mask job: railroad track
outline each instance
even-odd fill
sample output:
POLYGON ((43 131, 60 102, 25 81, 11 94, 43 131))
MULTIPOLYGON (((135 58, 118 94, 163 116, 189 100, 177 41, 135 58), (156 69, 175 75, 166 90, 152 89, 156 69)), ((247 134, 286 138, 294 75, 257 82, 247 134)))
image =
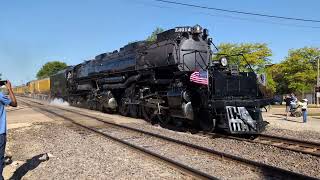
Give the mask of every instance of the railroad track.
POLYGON ((297 139, 282 137, 264 134, 262 134, 257 137, 257 138, 253 140, 253 142, 257 142, 262 144, 271 145, 280 148, 289 150, 306 154, 309 154, 320 157, 320 143, 307 141, 304 141, 297 139))
MULTIPOLYGON (((203 133, 206 134, 212 135, 216 137, 218 137, 217 136, 225 138, 233 139, 255 143, 256 143, 273 146, 279 148, 293 151, 305 154, 309 154, 311 155, 320 157, 320 143, 308 141, 305 141, 297 139, 285 137, 276 136, 264 134, 260 134, 257 138, 253 139, 237 138, 239 137, 228 136, 220 134, 212 133, 203 133)), ((36 100, 35 103, 39 103, 36 100)))
MULTIPOLYGON (((77 122, 73 119, 60 114, 46 108, 40 107, 36 107, 39 109, 46 112, 61 118, 86 130, 90 131, 119 143, 123 144, 133 149, 143 153, 146 155, 156 159, 159 161, 163 162, 177 169, 183 173, 199 179, 215 179, 213 180, 219 179, 216 177, 208 174, 191 167, 174 160, 158 154, 151 151, 145 148, 138 146, 134 144, 121 139, 113 136, 106 133, 100 132, 99 129, 93 128, 95 127, 90 127, 77 122)), ((29 106, 33 106, 33 105, 27 102, 23 101, 21 101, 25 104, 29 106)), ((44 104, 37 102, 32 101, 32 102, 43 106, 44 104)))
POLYGON ((253 139, 249 139, 231 136, 221 135, 223 134, 209 133, 202 133, 202 134, 211 136, 238 140, 243 141, 251 142, 252 143, 256 143, 273 146, 279 148, 292 151, 315 156, 320 157, 320 143, 308 141, 305 141, 298 139, 269 135, 265 134, 261 134, 257 137, 253 139))
MULTIPOLYGON (((266 177, 276 177, 294 179, 317 179, 306 175, 290 171, 277 167, 272 166, 240 157, 229 154, 193 144, 158 134, 156 134, 138 129, 110 122, 108 122, 104 119, 91 115, 85 114, 81 112, 60 107, 54 106, 54 108, 64 111, 77 114, 78 115, 99 121, 107 125, 132 131, 138 133, 156 138, 173 143, 178 144, 185 147, 205 153, 209 154, 216 157, 221 157, 225 160, 228 160, 246 165, 256 169, 262 172, 268 172, 266 177)), ((109 135, 101 132, 97 129, 88 127, 80 123, 74 121, 74 119, 66 117, 65 116, 48 109, 48 105, 46 108, 40 106, 44 106, 45 104, 35 101, 27 100, 35 104, 38 104, 38 108, 51 114, 55 115, 73 123, 81 127, 99 134, 121 143, 138 150, 144 153, 154 157, 171 165, 186 173, 198 178, 203 179, 217 179, 217 177, 211 175, 196 169, 184 164, 178 162, 174 160, 158 154, 149 150, 118 138, 109 135)), ((27 105, 32 106, 32 104, 24 101, 27 105)))

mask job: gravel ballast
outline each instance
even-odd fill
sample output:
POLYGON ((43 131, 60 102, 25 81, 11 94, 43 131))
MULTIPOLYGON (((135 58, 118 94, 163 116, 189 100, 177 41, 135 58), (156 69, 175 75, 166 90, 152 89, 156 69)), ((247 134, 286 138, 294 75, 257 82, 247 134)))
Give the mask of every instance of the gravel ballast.
POLYGON ((268 177, 268 173, 262 176, 262 172, 250 166, 244 165, 240 163, 232 161, 210 154, 199 151, 183 146, 170 142, 139 133, 134 132, 130 131, 108 128, 107 130, 101 129, 100 131, 125 140, 129 142, 157 153, 179 162, 190 166, 204 172, 215 176, 220 179, 238 179, 240 176, 246 179, 258 179, 262 177, 268 177))
MULTIPOLYGON (((277 148, 272 146, 235 140, 234 139, 218 138, 191 134, 187 132, 178 132, 151 125, 142 120, 106 114, 99 112, 71 107, 67 107, 86 113, 86 114, 100 116, 106 120, 119 122, 126 125, 147 131, 164 135, 174 138, 206 147, 219 151, 236 155, 241 157, 275 166, 296 172, 320 178, 320 158, 310 155, 303 154, 277 148)), ((268 126, 266 133, 269 134, 287 136, 299 139, 298 136, 305 135, 311 137, 307 140, 313 140, 317 139, 318 134, 311 131, 309 135, 303 131, 297 132, 285 129, 285 130, 268 126)), ((166 148, 166 146, 158 146, 158 149, 164 152, 168 151, 179 152, 179 149, 171 148, 166 148)), ((245 173, 250 171, 250 170, 243 168, 239 168, 245 173)), ((224 178, 231 178, 230 174, 225 174, 224 178)), ((115 132, 116 134, 125 136, 125 133, 115 132)), ((193 163, 187 158, 183 158, 186 162, 193 163)), ((234 167, 232 165, 226 165, 226 169, 234 167)), ((210 162, 207 163, 203 162, 204 166, 209 166, 210 162)), ((214 172, 214 170, 205 167, 205 169, 214 172)), ((301 139, 308 139, 303 136, 299 138, 301 139)), ((148 141, 146 140, 136 139, 139 141, 148 141)), ((252 178, 255 176, 244 177, 247 178, 252 178)), ((199 166, 203 166, 200 162, 199 166)), ((194 164, 198 163, 196 160, 194 164)))
POLYGON ((301 140, 306 141, 316 142, 320 143, 320 134, 319 132, 309 131, 311 130, 305 131, 296 131, 284 129, 281 129, 269 126, 264 133, 265 134, 278 136, 292 138, 301 140))
POLYGON ((181 132, 176 132, 164 129, 159 127, 157 128, 150 128, 148 125, 144 126, 139 125, 131 124, 131 126, 148 131, 152 131, 152 132, 165 135, 177 139, 196 144, 202 146, 210 148, 218 151, 227 153, 242 157, 248 159, 279 167, 285 169, 304 174, 320 178, 320 158, 315 156, 298 153, 292 151, 280 149, 273 146, 265 145, 261 144, 242 141, 231 139, 210 137, 187 133, 181 132))
MULTIPOLYGON (((24 178, 31 179, 191 179, 191 178, 172 168, 152 158, 142 155, 136 151, 92 133, 79 133, 72 129, 66 127, 65 124, 49 123, 38 123, 29 127, 10 130, 8 136, 7 152, 13 156, 13 162, 10 166, 17 168, 28 159, 46 153, 50 154, 49 160, 42 162, 36 167, 32 171, 28 171, 24 178)), ((31 168, 32 166, 29 162, 31 168)))
MULTIPOLYGON (((292 171, 320 178, 320 158, 310 155, 295 152, 288 150, 284 150, 273 146, 247 142, 231 139, 210 137, 193 134, 186 132, 178 132, 166 129, 158 126, 154 126, 147 123, 142 123, 145 121, 141 120, 141 122, 137 123, 132 122, 130 123, 121 123, 129 126, 159 134, 168 136, 174 138, 206 147, 219 151, 239 156, 248 159, 264 163, 270 165, 275 166, 292 171)), ((112 119, 118 117, 118 115, 106 115, 102 113, 93 111, 80 109, 82 111, 88 113, 92 113, 96 115, 101 115, 101 117, 107 117, 106 120, 112 119)), ((124 118, 131 119, 133 118, 121 117, 119 118, 124 118)), ((77 108, 71 107, 74 109, 79 109, 77 108)))

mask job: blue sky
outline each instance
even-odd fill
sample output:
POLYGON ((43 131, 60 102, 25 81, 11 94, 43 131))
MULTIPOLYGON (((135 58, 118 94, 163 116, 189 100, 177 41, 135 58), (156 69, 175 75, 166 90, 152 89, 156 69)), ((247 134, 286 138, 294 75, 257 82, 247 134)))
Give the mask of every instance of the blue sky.
MULTIPOLYGON (((157 26, 166 29, 178 26, 199 24, 208 29, 216 44, 223 42, 240 43, 252 42, 267 43, 272 50, 274 55, 272 58, 273 62, 278 62, 286 56, 289 49, 307 46, 320 47, 320 23, 307 23, 270 19, 211 11, 171 5, 147 0, 120 0, 116 1, 98 0, 68 0, 42 1, 38 0, 26 1, 11 0, 11 1, 0 0, 0 71, 5 79, 10 79, 16 85, 32 80, 39 69, 45 62, 53 60, 63 60, 69 65, 77 64, 100 53, 117 49, 131 41, 145 39, 157 26)), ((210 0, 174 0, 180 2, 203 5, 220 8, 301 18, 320 20, 320 14, 318 8, 320 4, 319 0, 302 1, 298 0, 270 0, 266 1, 248 0, 237 1, 233 0, 216 1, 210 0)))

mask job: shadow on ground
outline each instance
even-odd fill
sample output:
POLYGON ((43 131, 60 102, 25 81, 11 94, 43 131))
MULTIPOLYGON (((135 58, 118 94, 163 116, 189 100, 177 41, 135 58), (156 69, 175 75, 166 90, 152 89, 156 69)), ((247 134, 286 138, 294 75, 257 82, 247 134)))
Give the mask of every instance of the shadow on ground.
POLYGON ((21 178, 29 172, 27 171, 30 171, 34 169, 39 166, 42 162, 49 160, 49 158, 47 154, 40 154, 36 156, 35 156, 30 159, 26 160, 26 162, 19 167, 9 179, 12 180, 18 180, 23 179, 21 178))

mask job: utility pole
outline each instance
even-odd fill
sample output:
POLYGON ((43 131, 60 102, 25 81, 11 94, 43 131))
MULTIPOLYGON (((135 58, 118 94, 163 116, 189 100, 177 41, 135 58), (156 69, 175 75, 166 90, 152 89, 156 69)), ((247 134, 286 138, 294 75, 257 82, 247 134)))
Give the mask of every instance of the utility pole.
MULTIPOLYGON (((319 70, 320 72, 319 67, 319 61, 320 57, 319 59, 320 56, 315 57, 317 58, 317 87, 320 87, 320 75, 318 74, 320 74, 319 70)), ((319 107, 319 104, 320 92, 316 92, 317 107, 319 107)))

